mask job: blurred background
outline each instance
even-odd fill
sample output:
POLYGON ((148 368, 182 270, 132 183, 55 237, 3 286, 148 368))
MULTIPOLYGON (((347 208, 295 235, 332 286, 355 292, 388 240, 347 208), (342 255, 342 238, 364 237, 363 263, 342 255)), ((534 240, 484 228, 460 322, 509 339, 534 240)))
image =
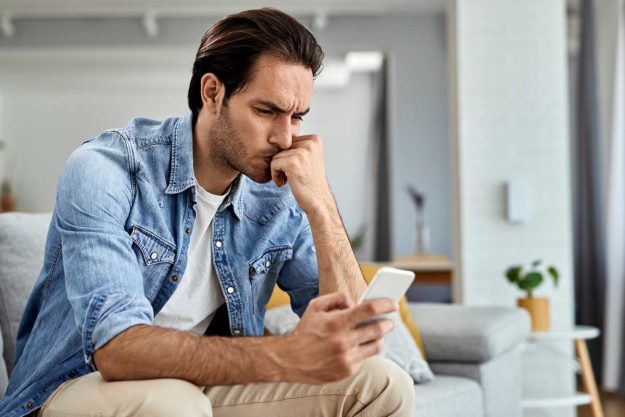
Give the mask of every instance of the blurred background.
MULTIPOLYGON (((326 54, 325 68, 317 80, 310 113, 305 119, 301 133, 315 133, 324 138, 328 177, 359 261, 386 262, 412 270, 418 275, 409 298, 420 301, 513 306, 521 293, 503 275, 508 267, 540 259, 559 270, 559 286, 545 283, 538 292, 551 300, 551 329, 564 330, 582 324, 597 327, 602 336, 589 342, 595 373, 609 407, 623 407, 618 393, 625 396, 625 326, 623 304, 625 297, 625 48, 623 0, 321 0, 245 1, 153 0, 0 0, 0 172, 3 211, 50 212, 54 206, 56 183, 66 157, 82 142, 106 129, 125 125, 131 117, 168 118, 187 113, 186 95, 193 59, 201 36, 212 23, 230 12, 271 5, 295 16, 316 35, 326 54)), ((527 355, 526 395, 556 396, 576 389, 570 340, 552 344, 564 359, 533 351, 527 355)), ((527 407, 527 416, 568 416, 589 411, 568 403, 558 408, 527 407)), ((614 408, 615 415, 625 415, 625 408, 614 408)))

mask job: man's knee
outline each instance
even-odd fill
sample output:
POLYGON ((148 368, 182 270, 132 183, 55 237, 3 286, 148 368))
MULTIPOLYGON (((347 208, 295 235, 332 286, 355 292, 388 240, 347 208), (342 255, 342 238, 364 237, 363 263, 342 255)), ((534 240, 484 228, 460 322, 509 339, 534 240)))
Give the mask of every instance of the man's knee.
POLYGON ((156 417, 169 417, 178 415, 183 416, 213 417, 212 408, 209 398, 205 395, 201 389, 190 382, 178 379, 160 379, 158 380, 153 380, 154 385, 153 389, 142 390, 137 396, 136 413, 131 415, 139 417, 147 416, 156 417))
POLYGON ((369 388, 365 390, 369 397, 366 401, 374 401, 378 398, 385 403, 384 408, 389 411, 389 415, 412 415, 412 410, 414 406, 414 382, 408 374, 393 362, 378 356, 375 356, 364 361, 360 372, 366 383, 369 388))
POLYGON ((149 417, 193 416, 212 417, 212 407, 209 399, 204 393, 202 389, 187 381, 178 379, 158 379, 108 382, 103 379, 98 371, 66 382, 50 397, 38 414, 43 417, 54 415, 117 415, 140 417, 149 417))

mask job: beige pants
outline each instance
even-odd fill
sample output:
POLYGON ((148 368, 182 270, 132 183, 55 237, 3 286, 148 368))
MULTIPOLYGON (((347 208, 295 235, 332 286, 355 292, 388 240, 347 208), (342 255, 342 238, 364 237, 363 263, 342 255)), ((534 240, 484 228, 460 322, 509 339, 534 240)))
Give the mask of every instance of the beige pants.
POLYGON ((176 417, 209 416, 222 417, 237 416, 241 417, 254 416, 266 417, 297 416, 354 416, 371 417, 394 416, 413 416, 414 390, 413 383, 409 376, 395 364, 379 357, 372 357, 364 362, 362 368, 356 375, 341 381, 320 386, 289 383, 263 383, 229 386, 199 387, 187 381, 176 379, 163 379, 105 382, 98 371, 64 383, 52 394, 39 412, 38 417, 68 417, 89 416, 112 417, 176 417))

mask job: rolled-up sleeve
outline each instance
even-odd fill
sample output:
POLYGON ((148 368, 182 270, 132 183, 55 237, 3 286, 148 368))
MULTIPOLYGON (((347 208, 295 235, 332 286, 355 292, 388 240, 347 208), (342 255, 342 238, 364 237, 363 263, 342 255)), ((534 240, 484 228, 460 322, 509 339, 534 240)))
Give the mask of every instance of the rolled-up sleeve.
POLYGON ((93 353, 114 337, 128 328, 140 324, 151 324, 153 320, 153 309, 144 292, 141 270, 132 247, 132 241, 125 227, 135 194, 133 160, 128 142, 116 132, 107 132, 77 149, 67 161, 59 181, 54 222, 60 234, 67 295, 72 308, 76 325, 81 336, 85 361, 94 369, 93 353))
POLYGON ((301 317, 306 309, 310 301, 319 295, 319 282, 317 258, 312 233, 308 221, 304 215, 304 220, 293 246, 293 255, 291 260, 286 262, 280 273, 278 281, 278 287, 289 294, 292 309, 297 315, 301 317))

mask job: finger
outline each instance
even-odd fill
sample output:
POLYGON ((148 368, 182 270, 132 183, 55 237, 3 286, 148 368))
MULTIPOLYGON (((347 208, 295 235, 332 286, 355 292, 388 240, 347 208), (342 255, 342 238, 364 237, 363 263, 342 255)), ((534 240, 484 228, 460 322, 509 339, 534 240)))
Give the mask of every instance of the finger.
POLYGON ((379 319, 355 328, 350 331, 349 340, 355 345, 362 345, 381 339, 393 330, 395 326, 394 322, 389 319, 379 319))
POLYGON ((286 158, 290 157, 295 154, 296 154, 302 151, 301 150, 290 148, 289 149, 283 150, 273 155, 272 160, 277 160, 286 158))
POLYGON ((398 304, 394 300, 387 298, 377 298, 379 299, 366 300, 350 309, 351 310, 345 312, 351 325, 354 326, 359 323, 383 314, 394 312, 398 310, 398 304))
POLYGON ((288 178, 284 172, 283 171, 275 170, 271 169, 271 176, 273 181, 276 185, 277 187, 281 187, 287 183, 288 182, 288 178))
POLYGON ((292 137, 292 143, 294 144, 308 140, 312 140, 314 137, 314 135, 302 135, 300 136, 296 136, 292 137))
POLYGON ((294 145, 301 142, 308 141, 318 141, 320 138, 316 135, 303 135, 299 136, 296 136, 292 137, 292 142, 294 145))
POLYGON ((382 352, 384 344, 384 339, 378 339, 359 346, 354 350, 354 359, 361 361, 373 356, 377 355, 382 352))
POLYGON ((272 179, 277 186, 280 187, 284 185, 288 182, 288 178, 290 166, 289 165, 290 161, 300 152, 296 150, 290 149, 279 152, 274 155, 271 161, 270 166, 272 179))
POLYGON ((345 309, 350 308, 352 304, 351 299, 344 293, 336 292, 317 297, 311 301, 308 308, 312 308, 314 312, 315 311, 330 311, 340 309, 345 309))
POLYGON ((287 183, 288 179, 286 172, 284 168, 284 163, 278 160, 276 160, 276 156, 274 156, 274 159, 272 159, 270 166, 271 175, 272 179, 279 188, 287 183))

